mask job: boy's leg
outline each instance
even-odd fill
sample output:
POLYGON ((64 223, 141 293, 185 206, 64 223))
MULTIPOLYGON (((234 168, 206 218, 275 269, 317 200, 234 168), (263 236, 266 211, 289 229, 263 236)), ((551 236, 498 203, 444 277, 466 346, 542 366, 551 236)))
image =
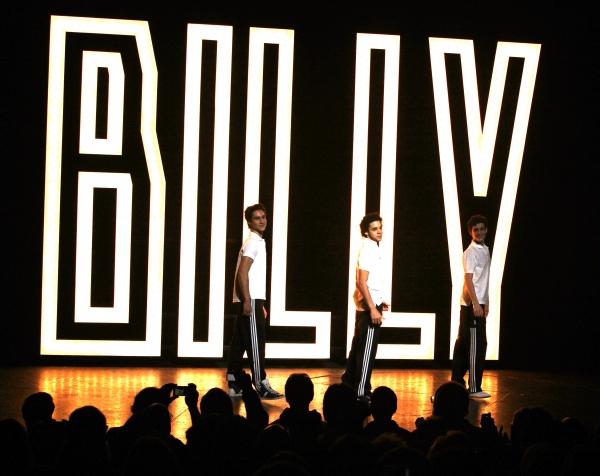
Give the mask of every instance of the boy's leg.
POLYGON ((360 329, 359 342, 356 361, 356 389, 358 398, 370 395, 371 386, 370 381, 371 374, 377 350, 379 336, 381 325, 372 325, 369 311, 361 311, 360 323, 358 323, 360 329))
POLYGON ((464 377, 469 367, 470 343, 470 322, 472 314, 472 306, 461 306, 460 315, 459 331, 456 339, 453 353, 452 372, 451 380, 465 386, 466 384, 464 377))
POLYGON ((247 318, 248 340, 246 349, 247 349, 252 374, 252 378, 256 389, 260 391, 260 384, 266 378, 265 363, 265 319, 263 310, 264 300, 252 300, 252 315, 247 318))
POLYGON ((243 336, 241 309, 241 303, 235 303, 236 311, 236 316, 234 324, 234 329, 229 348, 228 365, 228 373, 232 373, 236 371, 241 371, 243 367, 242 360, 244 352, 245 352, 243 336))
POLYGON ((244 335, 248 333, 246 323, 247 318, 241 314, 242 310, 242 303, 235 303, 236 315, 233 333, 229 348, 228 364, 227 371, 227 379, 230 396, 241 396, 242 392, 235 382, 234 372, 240 372, 243 368, 243 355, 246 349, 244 335))
POLYGON ((472 373, 474 378, 469 377, 470 385, 470 391, 473 393, 482 391, 481 385, 485 362, 485 358, 487 349, 486 324, 486 317, 477 317, 475 320, 475 327, 470 330, 473 335, 474 333, 473 341, 475 342, 475 346, 472 350, 471 359, 472 364, 469 371, 471 376, 472 373))
POLYGON ((252 380, 256 388, 259 389, 261 381, 266 378, 264 361, 265 355, 265 319, 263 311, 264 300, 255 300, 251 300, 252 306, 252 312, 250 316, 243 315, 243 303, 237 303, 238 309, 234 331, 230 347, 228 370, 228 375, 232 375, 234 371, 240 371, 243 367, 242 360, 245 350, 249 360, 252 376, 252 380))
POLYGON ((354 333, 351 344, 351 348, 347 360, 347 367, 341 378, 342 382, 347 384, 354 388, 355 388, 357 361, 357 354, 360 343, 360 336, 361 332, 360 327, 361 316, 360 311, 356 311, 354 333))
POLYGON ((368 326, 365 350, 364 355, 364 363, 361 370, 360 377, 357 388, 357 397, 371 396, 371 375, 377 351, 379 337, 381 326, 380 324, 375 324, 369 323, 368 326))

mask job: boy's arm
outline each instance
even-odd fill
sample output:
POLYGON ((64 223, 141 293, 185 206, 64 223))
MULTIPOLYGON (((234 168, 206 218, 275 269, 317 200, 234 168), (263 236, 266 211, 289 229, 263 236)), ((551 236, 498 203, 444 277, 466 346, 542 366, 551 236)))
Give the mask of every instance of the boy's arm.
MULTIPOLYGON (((370 272, 359 268, 357 279, 357 286, 365 302, 369 308, 370 312, 371 320, 373 324, 382 324, 383 317, 382 317, 381 313, 377 310, 376 306, 371 297, 367 282, 369 274, 370 272)), ((386 305, 387 308, 387 302, 386 305)))
POLYGON ((253 259, 247 256, 242 256, 240 262, 237 274, 237 279, 238 289, 240 293, 243 306, 243 315, 248 316, 252 316, 252 310, 251 299, 249 291, 249 270, 253 263, 253 259))
MULTIPOLYGON (((489 312, 489 301, 487 305, 486 303, 484 306, 484 314, 487 319, 489 312)), ((489 300, 489 281, 488 279, 487 292, 488 298, 489 300)))
MULTIPOLYGON (((465 283, 469 297, 469 301, 473 304, 473 312, 476 317, 487 317, 487 310, 484 313, 484 310, 480 304, 476 295, 473 280, 473 273, 465 273, 464 277, 465 283)), ((468 302, 465 298, 465 302, 469 303, 468 302)), ((487 309, 487 304, 485 308, 487 309)))

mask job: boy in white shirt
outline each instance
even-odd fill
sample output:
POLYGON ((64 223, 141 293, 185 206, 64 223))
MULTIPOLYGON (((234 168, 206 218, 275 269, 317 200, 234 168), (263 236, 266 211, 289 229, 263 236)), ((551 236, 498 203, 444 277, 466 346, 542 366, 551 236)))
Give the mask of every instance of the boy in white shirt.
POLYGON ((364 216, 360 224, 363 243, 357 261, 357 268, 356 289, 354 295, 356 310, 355 331, 348 357, 346 370, 342 376, 342 381, 355 389, 358 399, 370 402, 371 387, 370 378, 377 349, 380 330, 383 318, 381 312, 389 310, 389 305, 383 298, 383 273, 382 258, 379 245, 382 239, 382 219, 378 212, 372 212, 364 216))
POLYGON ((244 215, 249 228, 249 234, 242 246, 238 258, 234 283, 234 293, 233 298, 237 311, 234 330, 230 346, 227 376, 229 397, 242 397, 242 390, 236 382, 235 373, 242 371, 242 357, 246 350, 250 363, 253 383, 260 397, 264 399, 276 399, 283 398, 283 394, 272 389, 266 376, 265 365, 265 329, 267 312, 264 306, 266 295, 266 280, 267 258, 266 246, 263 234, 267 225, 266 208, 261 204, 256 204, 246 208, 244 215))
POLYGON ((469 371, 468 388, 471 398, 490 398, 490 394, 482 390, 481 385, 487 347, 486 326, 486 320, 489 310, 489 285, 490 255, 488 247, 484 243, 485 238, 488 231, 486 218, 481 215, 475 215, 470 218, 467 224, 468 230, 472 238, 471 245, 463 252, 464 283, 461 304, 459 333, 455 343, 453 355, 452 380, 466 386, 464 375, 469 371))

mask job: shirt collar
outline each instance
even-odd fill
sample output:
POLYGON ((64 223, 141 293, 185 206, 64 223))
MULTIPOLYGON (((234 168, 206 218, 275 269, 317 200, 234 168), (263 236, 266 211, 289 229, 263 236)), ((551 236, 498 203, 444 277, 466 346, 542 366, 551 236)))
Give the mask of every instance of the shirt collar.
POLYGON ((486 244, 485 246, 485 243, 482 245, 475 243, 477 242, 472 241, 471 244, 471 246, 478 248, 484 249, 488 248, 486 244))
POLYGON ((250 231, 249 235, 251 239, 257 239, 255 240, 265 241, 261 236, 254 231, 250 230, 250 231))
POLYGON ((367 246, 374 246, 378 248, 379 248, 379 246, 377 242, 368 237, 363 237, 363 241, 366 245, 367 246))

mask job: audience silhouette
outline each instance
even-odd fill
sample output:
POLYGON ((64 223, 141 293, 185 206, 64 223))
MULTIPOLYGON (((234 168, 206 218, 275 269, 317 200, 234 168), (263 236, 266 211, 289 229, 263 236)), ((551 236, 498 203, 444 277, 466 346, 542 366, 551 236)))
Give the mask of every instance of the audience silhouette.
POLYGON ((242 371, 235 376, 241 388, 247 417, 236 416, 230 397, 220 388, 209 389, 201 398, 194 384, 189 384, 183 391, 191 423, 184 443, 171 434, 171 416, 168 408, 174 397, 175 384, 144 388, 135 397, 131 408, 132 414, 123 426, 108 429, 105 415, 95 406, 84 406, 73 411, 66 422, 53 420, 54 402, 51 395, 41 392, 27 396, 22 406, 23 425, 13 417, 0 421, 0 474, 34 476, 92 475, 105 476, 188 476, 222 474, 273 476, 339 475, 382 476, 396 474, 413 476, 480 475, 552 475, 563 476, 600 474, 600 424, 591 432, 578 419, 566 418, 559 422, 542 407, 522 408, 515 412, 509 435, 498 428, 490 414, 482 415, 479 427, 468 422, 469 395, 463 387, 453 382, 444 383, 434 392, 432 416, 417 418, 413 431, 399 427, 393 419, 399 403, 392 389, 382 386, 373 391, 370 405, 357 399, 352 388, 343 383, 331 385, 324 394, 323 415, 309 408, 315 395, 312 381, 306 373, 291 373, 284 387, 288 406, 272 424, 247 374, 242 371))

